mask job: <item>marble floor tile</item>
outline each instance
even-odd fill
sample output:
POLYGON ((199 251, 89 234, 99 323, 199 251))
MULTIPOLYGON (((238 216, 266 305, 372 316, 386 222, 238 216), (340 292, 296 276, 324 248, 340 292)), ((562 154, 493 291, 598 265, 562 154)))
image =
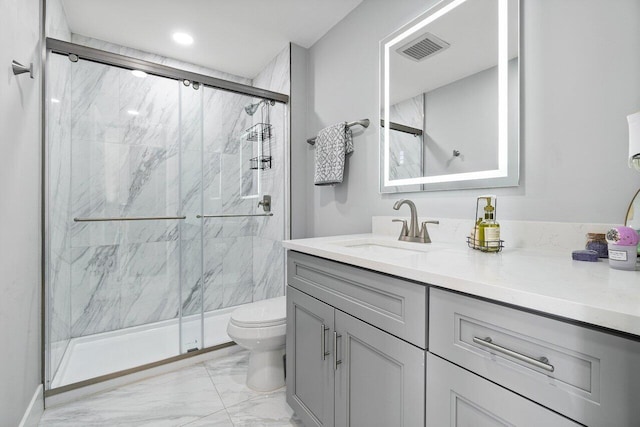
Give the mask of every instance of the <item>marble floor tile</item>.
POLYGON ((252 399, 226 409, 235 427, 239 426, 266 427, 303 426, 302 422, 293 414, 293 410, 287 405, 284 388, 279 391, 271 393, 252 399))
POLYGON ((223 410, 206 417, 202 418, 198 420, 184 425, 184 427, 235 427, 231 420, 226 410, 223 410))
POLYGON ((249 353, 246 351, 242 351, 228 357, 208 362, 204 364, 226 408, 242 402, 261 396, 262 393, 249 389, 246 385, 246 378, 248 366, 249 353))
POLYGON ((62 406, 46 409, 40 423, 40 427, 91 427, 95 426, 170 427, 230 427, 247 426, 260 427, 303 426, 286 402, 285 387, 270 393, 262 393, 251 390, 245 384, 249 353, 243 350, 228 356, 195 365, 98 394, 62 406))
POLYGON ((41 427, 66 426, 181 426, 224 409, 224 406, 208 375, 206 368, 200 364, 181 370, 142 381, 89 397, 79 401, 46 410, 40 424, 41 427))

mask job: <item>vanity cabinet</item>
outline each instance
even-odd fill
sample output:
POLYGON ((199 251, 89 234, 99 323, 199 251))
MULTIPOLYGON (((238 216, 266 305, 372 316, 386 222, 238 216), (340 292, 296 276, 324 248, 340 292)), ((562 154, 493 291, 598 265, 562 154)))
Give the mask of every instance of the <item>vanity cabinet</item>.
POLYGON ((440 358, 430 353, 427 357, 427 405, 426 409, 427 419, 426 426, 477 427, 502 427, 507 426, 530 427, 550 426, 557 427, 577 427, 581 425, 562 416, 493 383, 440 358))
POLYGON ((291 251, 288 256, 287 329, 287 401, 306 426, 525 426, 594 426, 621 427, 640 426, 640 341, 634 338, 424 284, 317 257, 291 251))
MULTIPOLYGON (((627 427, 640 425, 640 342, 581 326, 443 290, 430 288, 430 329, 429 352, 462 367, 469 380, 481 376, 534 402, 587 426, 627 427)), ((431 384, 436 367, 430 365, 434 358, 430 356, 428 366, 428 397, 427 421, 431 420, 429 408, 438 408, 437 395, 446 391, 447 385, 436 386, 431 384)), ((451 376, 451 390, 460 387, 460 373, 451 376)), ((495 408, 509 412, 508 405, 499 405, 495 408)), ((567 425, 563 424, 527 424, 523 422, 514 425, 567 425)), ((476 388, 471 388, 473 396, 482 395, 476 388)))
POLYGON ((389 285, 387 277, 373 272, 291 252, 289 256, 287 302, 287 401, 307 427, 316 426, 424 426, 425 386, 425 349, 391 334, 383 325, 388 325, 401 335, 413 337, 420 343, 425 343, 426 290, 424 286, 404 281, 400 287, 389 285), (416 297, 422 300, 422 315, 415 319, 407 316, 407 305, 415 306, 416 297), (369 321, 344 312, 335 306, 360 306, 360 314, 369 321), (411 320, 421 320, 422 329, 411 320))

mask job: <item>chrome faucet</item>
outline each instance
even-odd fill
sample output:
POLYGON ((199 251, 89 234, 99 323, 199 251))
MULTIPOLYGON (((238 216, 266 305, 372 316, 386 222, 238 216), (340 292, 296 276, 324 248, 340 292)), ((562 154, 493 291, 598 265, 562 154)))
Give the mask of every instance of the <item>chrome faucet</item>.
POLYGON ((411 200, 405 199, 401 199, 396 202, 393 207, 394 210, 398 210, 403 204, 407 204, 409 206, 411 215, 409 228, 407 225, 407 220, 393 219, 393 222, 402 222, 403 224, 398 240, 423 243, 432 243, 427 229, 427 223, 439 224, 439 221, 425 221, 421 223, 420 231, 418 231, 418 218, 416 206, 411 200))

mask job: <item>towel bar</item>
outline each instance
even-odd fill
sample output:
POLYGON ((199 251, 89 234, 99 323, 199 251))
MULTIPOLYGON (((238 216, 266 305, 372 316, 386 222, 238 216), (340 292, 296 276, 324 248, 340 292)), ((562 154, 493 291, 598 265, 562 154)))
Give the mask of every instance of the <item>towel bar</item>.
MULTIPOLYGON (((353 126, 359 125, 364 127, 364 129, 368 127, 370 123, 370 119, 361 119, 361 120, 350 122, 349 121, 346 125, 347 128, 351 128, 353 126)), ((311 138, 307 139, 307 143, 311 145, 315 145, 316 139, 316 137, 311 138)))

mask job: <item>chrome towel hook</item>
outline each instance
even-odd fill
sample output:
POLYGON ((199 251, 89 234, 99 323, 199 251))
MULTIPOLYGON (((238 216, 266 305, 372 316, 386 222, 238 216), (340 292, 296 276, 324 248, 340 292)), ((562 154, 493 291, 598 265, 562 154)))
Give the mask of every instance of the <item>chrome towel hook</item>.
POLYGON ((29 73, 31 79, 34 79, 33 70, 33 63, 29 63, 29 67, 27 67, 14 60, 12 62, 12 68, 14 75, 17 75, 25 73, 29 73))

